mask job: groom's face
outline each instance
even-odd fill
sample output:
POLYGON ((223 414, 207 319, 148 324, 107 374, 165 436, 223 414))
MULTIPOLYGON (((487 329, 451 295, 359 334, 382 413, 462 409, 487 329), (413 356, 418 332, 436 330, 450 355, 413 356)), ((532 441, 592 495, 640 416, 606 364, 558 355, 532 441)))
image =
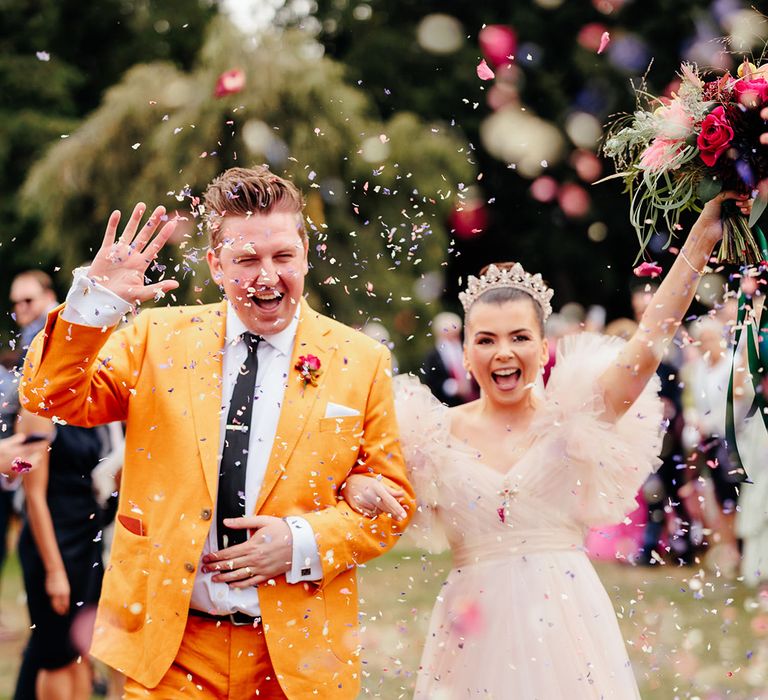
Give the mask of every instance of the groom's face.
POLYGON ((214 280, 221 285, 239 317, 251 332, 262 335, 269 335, 282 331, 290 324, 303 293, 305 277, 308 271, 307 242, 298 232, 299 215, 293 212, 274 211, 265 215, 237 216, 224 216, 221 226, 220 245, 216 250, 208 249, 207 260, 214 280))

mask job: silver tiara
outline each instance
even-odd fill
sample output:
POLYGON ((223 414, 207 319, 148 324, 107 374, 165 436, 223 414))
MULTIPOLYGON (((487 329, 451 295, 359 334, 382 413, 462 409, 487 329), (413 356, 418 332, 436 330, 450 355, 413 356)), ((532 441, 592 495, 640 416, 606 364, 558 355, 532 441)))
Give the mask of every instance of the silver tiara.
POLYGON ((484 293, 492 289, 503 288, 511 288, 520 290, 528 294, 540 305, 545 320, 551 315, 552 311, 550 301, 554 293, 552 289, 548 288, 538 273, 534 275, 527 273, 519 263, 515 263, 510 269, 501 269, 491 263, 485 273, 478 278, 474 276, 469 276, 466 290, 458 295, 466 314, 478 298, 484 293))

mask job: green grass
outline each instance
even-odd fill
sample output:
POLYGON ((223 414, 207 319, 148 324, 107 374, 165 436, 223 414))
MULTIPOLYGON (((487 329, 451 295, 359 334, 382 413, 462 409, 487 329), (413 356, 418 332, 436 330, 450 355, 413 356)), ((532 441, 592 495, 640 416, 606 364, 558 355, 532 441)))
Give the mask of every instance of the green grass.
MULTIPOLYGON (((768 597, 762 598, 741 584, 696 567, 684 568, 665 566, 646 568, 607 563, 598 565, 598 572, 613 601, 644 700, 698 699, 703 700, 768 700, 768 597)), ((432 603, 450 566, 449 556, 423 557, 417 552, 397 550, 369 564, 361 573, 361 593, 365 615, 365 682, 362 697, 410 698, 432 603)))
POLYGON ((22 650, 25 644, 29 621, 19 563, 14 554, 8 558, 2 573, 0 603, 0 619, 5 629, 17 633, 12 639, 0 639, 0 697, 4 700, 11 697, 13 692, 22 650))
MULTIPOLYGON (((736 581, 696 568, 653 567, 637 568, 615 564, 601 564, 597 569, 614 603, 644 700, 694 699, 705 700, 768 700, 768 597, 762 598, 736 581)), ((432 604, 451 564, 449 555, 431 557, 402 547, 372 562, 360 570, 362 622, 365 645, 363 660, 364 687, 360 698, 410 698, 432 604)), ((11 557, 3 574, 0 607, 4 624, 20 631, 18 639, 0 642, 0 700, 10 697, 28 623, 17 559, 11 557)))

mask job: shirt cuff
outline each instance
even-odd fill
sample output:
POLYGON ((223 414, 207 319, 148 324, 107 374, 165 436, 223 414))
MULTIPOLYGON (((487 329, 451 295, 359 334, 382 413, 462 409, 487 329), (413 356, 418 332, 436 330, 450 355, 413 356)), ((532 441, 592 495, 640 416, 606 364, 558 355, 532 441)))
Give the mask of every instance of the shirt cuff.
POLYGON ((62 320, 75 324, 94 327, 111 327, 117 325, 125 314, 131 311, 133 306, 88 276, 89 268, 81 267, 73 271, 74 281, 67 295, 65 307, 61 313, 62 320))
POLYGON ((286 580, 289 584, 293 584, 305 581, 320 581, 323 576, 320 558, 312 527, 304 518, 296 516, 288 516, 285 520, 291 531, 293 540, 292 569, 286 573, 286 580))

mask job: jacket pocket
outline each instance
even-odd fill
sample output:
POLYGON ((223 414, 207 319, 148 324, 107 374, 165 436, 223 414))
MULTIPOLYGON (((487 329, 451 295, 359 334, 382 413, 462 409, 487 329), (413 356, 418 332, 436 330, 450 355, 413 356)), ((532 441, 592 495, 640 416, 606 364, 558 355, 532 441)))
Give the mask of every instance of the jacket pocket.
POLYGON ((115 536, 108 564, 105 571, 101 600, 102 612, 110 623, 128 632, 133 632, 142 628, 145 624, 149 573, 148 566, 149 562, 150 542, 149 537, 136 534, 124 526, 118 518, 115 527, 115 536))

